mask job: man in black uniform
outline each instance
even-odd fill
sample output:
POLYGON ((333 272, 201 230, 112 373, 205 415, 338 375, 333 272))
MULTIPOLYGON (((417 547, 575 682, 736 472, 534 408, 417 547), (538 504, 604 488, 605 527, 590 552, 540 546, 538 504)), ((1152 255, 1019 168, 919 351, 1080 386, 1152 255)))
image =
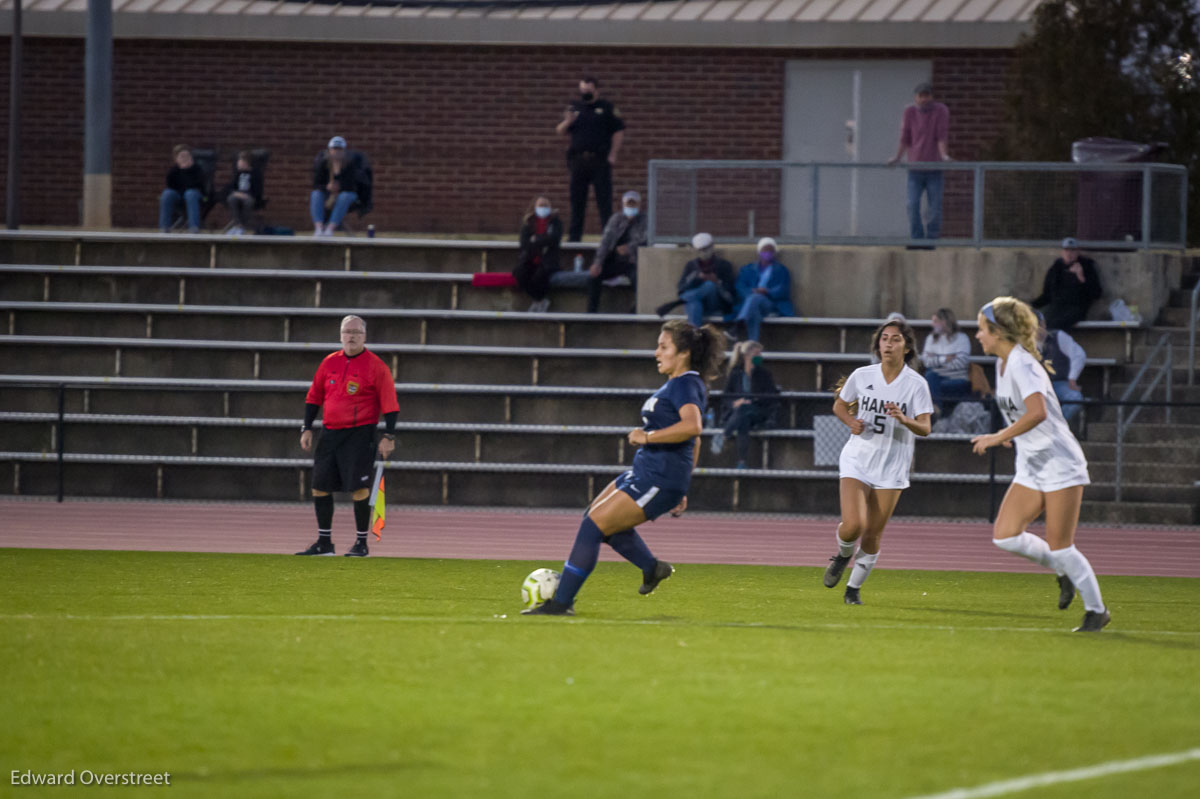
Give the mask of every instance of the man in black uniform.
POLYGON ((571 135, 567 158, 570 177, 570 191, 571 217, 567 241, 581 241, 589 185, 593 186, 602 229, 612 214, 612 167, 616 162, 623 139, 625 125, 617 108, 610 101, 599 98, 599 83, 594 77, 586 76, 579 81, 580 98, 570 102, 563 119, 555 128, 559 135, 571 135))

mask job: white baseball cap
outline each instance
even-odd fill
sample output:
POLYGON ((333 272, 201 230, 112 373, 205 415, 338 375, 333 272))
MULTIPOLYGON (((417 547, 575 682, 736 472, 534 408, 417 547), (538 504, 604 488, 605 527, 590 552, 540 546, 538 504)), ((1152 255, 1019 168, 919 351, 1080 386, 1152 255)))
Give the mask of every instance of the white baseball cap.
POLYGON ((759 240, 756 248, 758 252, 760 252, 769 247, 773 250, 778 250, 776 242, 772 237, 764 237, 759 240))
POLYGON ((340 136, 334 136, 329 140, 328 147, 330 149, 338 148, 342 149, 346 149, 346 139, 340 136))
POLYGON ((692 239, 692 247, 698 250, 713 246, 714 241, 712 235, 706 232, 701 232, 696 234, 692 239))

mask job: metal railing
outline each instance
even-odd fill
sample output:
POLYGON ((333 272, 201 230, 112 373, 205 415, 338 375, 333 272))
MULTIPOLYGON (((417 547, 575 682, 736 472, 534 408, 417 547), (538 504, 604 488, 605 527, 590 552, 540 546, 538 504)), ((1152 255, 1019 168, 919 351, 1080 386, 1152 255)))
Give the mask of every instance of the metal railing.
POLYGON ((1165 417, 1168 425, 1171 421, 1171 401, 1173 358, 1173 350, 1170 333, 1164 333, 1152 349, 1142 366, 1121 396, 1117 409, 1115 444, 1114 500, 1121 502, 1124 464, 1124 441, 1126 433, 1142 409, 1142 405, 1136 404, 1127 414, 1125 403, 1129 402, 1144 377, 1153 366, 1161 351, 1164 351, 1163 363, 1157 367, 1153 378, 1143 391, 1137 402, 1146 402, 1160 383, 1165 383, 1165 394, 1166 402, 1165 417))
POLYGON ((1190 305, 1189 332, 1188 361, 1188 370, 1187 385, 1192 386, 1194 382, 1196 354, 1196 342, 1198 314, 1200 303, 1200 279, 1192 291, 1190 305))
POLYGON ((1187 170, 1181 165, 1144 163, 973 162, 887 163, 652 159, 648 166, 647 222, 649 243, 685 243, 701 229, 723 241, 752 242, 759 236, 773 236, 781 244, 855 244, 896 245, 931 244, 929 239, 914 236, 906 205, 906 174, 942 174, 944 188, 938 245, 984 247, 1057 246, 1063 236, 1073 235, 1086 247, 1183 249, 1187 238, 1187 170))

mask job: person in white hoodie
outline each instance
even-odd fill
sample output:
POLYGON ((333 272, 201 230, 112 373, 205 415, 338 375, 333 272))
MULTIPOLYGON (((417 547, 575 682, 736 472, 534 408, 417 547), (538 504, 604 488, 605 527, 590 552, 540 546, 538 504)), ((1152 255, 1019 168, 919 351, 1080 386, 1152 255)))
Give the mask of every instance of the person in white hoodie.
POLYGON ((928 383, 934 403, 941 408, 943 400, 966 398, 971 390, 969 374, 970 339, 959 328, 956 316, 950 308, 939 308, 932 317, 932 332, 926 337, 921 355, 925 378, 928 383))

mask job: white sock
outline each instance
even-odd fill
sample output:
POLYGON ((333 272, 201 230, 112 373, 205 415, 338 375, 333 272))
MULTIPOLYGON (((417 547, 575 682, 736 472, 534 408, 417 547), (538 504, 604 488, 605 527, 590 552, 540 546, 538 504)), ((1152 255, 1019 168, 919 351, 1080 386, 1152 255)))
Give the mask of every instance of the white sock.
POLYGON ((857 548, 857 541, 845 541, 835 532, 835 537, 838 543, 839 549, 839 555, 843 557, 848 557, 853 556, 857 548))
POLYGON ((879 553, 869 554, 860 551, 857 557, 850 577, 847 584, 849 588, 860 588, 868 577, 878 558, 879 553))
POLYGON ((1073 546, 1052 551, 1051 556, 1055 561, 1058 568, 1069 577, 1082 598, 1086 610, 1094 612, 1103 612, 1105 608, 1096 576, 1086 557, 1073 546))
POLYGON ((1066 574, 1055 561, 1047 542, 1042 538, 1026 532, 1022 532, 1018 535, 1013 537, 1001 539, 993 539, 993 543, 1000 548, 1026 558, 1056 572, 1059 576, 1066 574))

